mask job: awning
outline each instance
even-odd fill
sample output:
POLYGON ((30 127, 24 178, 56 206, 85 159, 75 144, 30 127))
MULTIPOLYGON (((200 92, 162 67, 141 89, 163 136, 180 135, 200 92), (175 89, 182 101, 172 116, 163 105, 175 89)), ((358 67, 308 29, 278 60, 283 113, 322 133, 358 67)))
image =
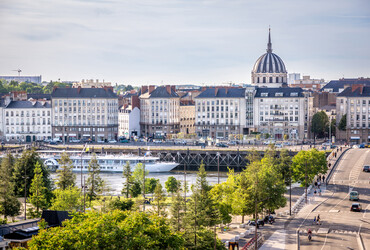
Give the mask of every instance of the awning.
POLYGON ((76 136, 76 134, 69 134, 69 136, 76 136))
POLYGON ((105 134, 98 134, 98 136, 105 136, 105 134))
POLYGON ((350 137, 351 140, 359 140, 361 138, 359 137, 350 137))
POLYGON ((55 136, 62 136, 62 134, 55 134, 55 136))
POLYGON ((90 134, 83 134, 83 136, 90 136, 90 134))

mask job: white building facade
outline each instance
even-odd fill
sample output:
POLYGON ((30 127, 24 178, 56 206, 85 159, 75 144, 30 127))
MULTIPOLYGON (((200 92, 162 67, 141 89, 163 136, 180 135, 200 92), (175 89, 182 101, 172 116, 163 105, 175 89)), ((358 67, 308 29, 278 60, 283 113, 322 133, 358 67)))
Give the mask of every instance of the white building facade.
POLYGON ((33 100, 29 101, 12 101, 3 108, 3 116, 4 136, 7 141, 14 141, 31 142, 48 139, 52 137, 51 128, 51 104, 46 101, 40 101, 33 100))
POLYGON ((254 105, 254 115, 255 129, 262 134, 269 134, 271 138, 279 140, 284 138, 285 134, 291 139, 295 139, 300 140, 304 139, 305 108, 305 98, 301 88, 258 88, 255 96, 254 105))
POLYGON ((129 138, 132 136, 139 136, 140 138, 140 109, 137 107, 132 108, 132 106, 130 105, 126 107, 121 107, 118 117, 119 122, 118 135, 118 136, 123 137, 129 138))
POLYGON ((246 107, 245 88, 228 88, 209 88, 205 90, 195 98, 195 132, 200 137, 209 137, 215 139, 227 139, 231 135, 238 135, 243 134, 246 123, 246 107))

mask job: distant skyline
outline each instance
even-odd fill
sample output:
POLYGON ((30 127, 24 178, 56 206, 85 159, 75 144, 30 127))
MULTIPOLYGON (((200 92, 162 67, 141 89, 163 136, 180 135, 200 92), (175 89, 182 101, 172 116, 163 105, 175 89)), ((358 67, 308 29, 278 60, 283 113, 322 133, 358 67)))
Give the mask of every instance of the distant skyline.
POLYGON ((370 0, 313 0, 307 1, 285 0, 276 1, 270 0, 143 0, 139 1, 119 0, 1 0, 0 5, 0 75, 18 75, 16 69, 22 69, 21 75, 42 75, 43 80, 47 81, 60 79, 64 81, 87 79, 97 79, 120 84, 197 84, 250 83, 251 71, 256 60, 266 51, 269 25, 271 26, 272 46, 273 52, 281 57, 289 73, 299 73, 328 81, 343 78, 370 77, 370 0))

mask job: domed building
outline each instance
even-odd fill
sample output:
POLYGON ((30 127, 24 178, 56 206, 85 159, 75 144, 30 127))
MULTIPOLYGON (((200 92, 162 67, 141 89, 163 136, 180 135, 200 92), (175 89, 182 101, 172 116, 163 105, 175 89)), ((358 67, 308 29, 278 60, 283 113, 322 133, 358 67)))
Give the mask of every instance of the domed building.
POLYGON ((279 87, 283 86, 287 84, 287 71, 285 67, 284 63, 280 57, 272 52, 272 45, 271 41, 270 28, 269 30, 269 34, 267 48, 266 53, 259 57, 254 66, 251 74, 252 78, 252 84, 261 87, 279 87))

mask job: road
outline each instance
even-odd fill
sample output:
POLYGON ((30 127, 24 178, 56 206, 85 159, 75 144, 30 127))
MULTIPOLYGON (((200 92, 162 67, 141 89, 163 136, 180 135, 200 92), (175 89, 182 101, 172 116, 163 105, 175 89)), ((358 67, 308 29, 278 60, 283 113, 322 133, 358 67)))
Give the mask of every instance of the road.
POLYGON ((298 228, 300 232, 300 249, 361 249, 358 242, 358 233, 361 233, 364 245, 369 249, 370 245, 370 173, 362 172, 363 165, 370 165, 370 149, 350 149, 344 154, 330 180, 325 192, 322 197, 315 197, 316 202, 312 204, 305 206, 295 218, 287 227, 288 232, 286 249, 297 249, 297 240, 296 231, 298 228), (363 212, 351 212, 350 208, 353 201, 349 201, 349 190, 359 191, 361 201, 363 212), (322 221, 322 225, 313 225, 313 218, 319 215, 322 221), (313 232, 313 241, 308 241, 306 231, 310 228, 313 232))

